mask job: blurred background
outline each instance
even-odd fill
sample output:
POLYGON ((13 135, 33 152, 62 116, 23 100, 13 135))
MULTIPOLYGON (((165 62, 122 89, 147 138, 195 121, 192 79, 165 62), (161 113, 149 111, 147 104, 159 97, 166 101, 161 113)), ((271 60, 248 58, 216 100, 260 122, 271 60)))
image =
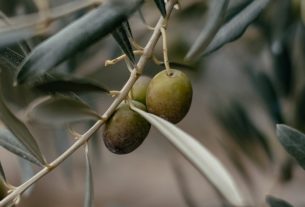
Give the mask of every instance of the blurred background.
MULTIPOLYGON (((196 138, 216 156, 220 159, 234 177, 250 206, 265 206, 265 195, 273 195, 288 201, 296 207, 305 206, 303 194, 305 181, 305 173, 283 149, 278 142, 275 132, 276 123, 286 123, 300 130, 304 130, 304 59, 305 32, 299 2, 291 0, 271 1, 259 17, 251 24, 240 38, 216 51, 197 60, 187 61, 184 58, 208 20, 209 1, 191 0, 181 0, 181 10, 174 10, 169 22, 168 33, 169 58, 175 67, 184 71, 192 81, 194 94, 191 108, 188 114, 177 126, 196 138)), ((148 137, 138 149, 128 155, 116 155, 109 152, 103 144, 102 129, 91 140, 90 150, 94 177, 95 206, 112 207, 198 207, 205 206, 210 207, 227 206, 222 198, 209 183, 153 126, 148 137)), ((59 167, 39 181, 22 199, 19 206, 27 207, 46 206, 83 206, 85 166, 84 150, 82 147, 59 167)), ((119 90, 130 76, 124 62, 105 67, 105 61, 117 57, 122 53, 112 36, 108 36, 85 50, 81 51, 72 58, 57 67, 54 71, 92 79, 113 90, 119 90)), ((31 119, 27 124, 48 160, 53 160, 73 142, 64 126, 55 128, 31 119)), ((0 147, 0 159, 9 182, 14 185, 18 185, 39 169, 0 147)), ((0 9, 9 18, 37 12, 36 3, 31 0, 0 0, 0 9)), ((51 24, 46 34, 31 38, 27 42, 32 48, 86 12, 86 10, 66 17, 51 24)), ((4 96, 11 107, 20 118, 26 107, 33 99, 25 97, 13 89, 4 88, 4 96)), ((138 44, 144 46, 152 33, 141 20, 140 15, 136 12, 129 20, 134 37, 138 44)), ((114 100, 108 95, 92 92, 81 96, 101 115, 114 100)), ((160 13, 152 1, 146 1, 141 9, 148 24, 153 26, 160 17, 160 13)), ((144 73, 151 77, 163 68, 152 61, 146 65, 144 73)), ((69 2, 69 0, 51 0, 49 7, 54 8, 69 2)), ((155 56, 162 60, 162 44, 161 40, 155 50, 155 56)), ((74 125, 81 131, 87 129, 90 123, 74 125)), ((240 2, 240 0, 230 0, 229 8, 240 2)))

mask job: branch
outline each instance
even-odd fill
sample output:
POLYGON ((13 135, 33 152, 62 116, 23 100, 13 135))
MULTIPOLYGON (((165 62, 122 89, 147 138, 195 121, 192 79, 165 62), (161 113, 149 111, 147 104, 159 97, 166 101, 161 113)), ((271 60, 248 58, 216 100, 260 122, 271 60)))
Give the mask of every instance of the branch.
MULTIPOLYGON (((146 64, 153 54, 153 51, 159 39, 161 34, 160 30, 164 25, 167 18, 161 17, 158 22, 150 39, 144 49, 143 54, 140 58, 136 66, 132 71, 128 80, 121 90, 116 98, 103 115, 101 120, 97 121, 88 131, 79 137, 79 139, 62 154, 49 164, 49 166, 44 168, 27 181, 14 189, 14 190, 2 200, 0 202, 0 206, 4 206, 8 204, 14 200, 17 196, 21 194, 32 185, 35 183, 58 166, 78 149, 87 142, 90 138, 105 122, 112 114, 118 106, 127 96, 132 87, 138 78, 142 73, 146 64)), ((167 7, 167 17, 170 15, 173 8, 177 1, 178 0, 169 0, 167 7)))

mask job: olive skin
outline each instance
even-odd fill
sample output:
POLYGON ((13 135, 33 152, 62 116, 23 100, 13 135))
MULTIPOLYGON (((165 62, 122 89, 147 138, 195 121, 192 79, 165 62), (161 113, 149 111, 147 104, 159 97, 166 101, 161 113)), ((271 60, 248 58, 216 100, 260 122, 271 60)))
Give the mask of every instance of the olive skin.
POLYGON ((146 76, 141 76, 135 83, 133 86, 131 90, 131 96, 133 100, 143 103, 145 106, 146 102, 146 94, 147 88, 151 80, 151 78, 146 76))
MULTIPOLYGON (((113 114, 105 124, 103 135, 104 143, 107 148, 112 152, 116 154, 126 154, 131 152, 141 145, 141 144, 147 136, 149 132, 151 126, 149 122, 148 122, 142 117, 137 113, 133 111, 127 103, 122 103, 116 110, 113 114)), ((142 110, 146 111, 146 106, 139 102, 133 101, 132 100, 132 104, 142 110)))
POLYGON ((183 119, 189 110, 192 100, 192 86, 190 81, 188 77, 182 72, 178 70, 170 69, 171 73, 169 76, 165 70, 158 73, 151 81, 147 89, 146 102, 148 112, 152 113, 169 121, 173 123, 177 123, 183 119))

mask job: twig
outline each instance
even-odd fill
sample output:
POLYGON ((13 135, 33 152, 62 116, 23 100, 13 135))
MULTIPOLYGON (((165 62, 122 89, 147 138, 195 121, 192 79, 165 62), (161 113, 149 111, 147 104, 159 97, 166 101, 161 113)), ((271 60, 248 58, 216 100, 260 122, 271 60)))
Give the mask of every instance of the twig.
POLYGON ((162 36, 163 42, 163 52, 164 60, 165 68, 168 76, 169 74, 169 77, 172 73, 170 68, 168 56, 167 41, 166 31, 164 26, 162 26, 161 29, 162 36))
MULTIPOLYGON (((27 181, 19 186, 7 196, 2 200, 0 202, 0 206, 4 206, 13 201, 17 196, 21 194, 31 186, 62 163, 66 159, 78 149, 86 143, 90 138, 105 122, 112 114, 120 103, 125 99, 133 85, 141 74, 144 69, 144 67, 153 54, 153 50, 157 43, 161 35, 160 30, 164 23, 164 19, 161 17, 159 20, 151 37, 144 49, 143 55, 141 56, 134 70, 132 71, 128 80, 121 90, 119 94, 106 111, 102 116, 102 119, 97 121, 88 131, 79 137, 79 139, 62 154, 49 164, 49 166, 44 168, 27 181)), ((177 0, 170 0, 167 6, 167 15, 171 15, 170 14, 177 0)))

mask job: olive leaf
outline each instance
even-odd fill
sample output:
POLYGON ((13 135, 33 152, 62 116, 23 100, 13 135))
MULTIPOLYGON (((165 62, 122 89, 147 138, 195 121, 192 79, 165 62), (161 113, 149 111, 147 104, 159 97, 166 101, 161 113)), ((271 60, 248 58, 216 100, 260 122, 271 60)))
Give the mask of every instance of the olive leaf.
POLYGON ((253 1, 254 0, 235 0, 233 1, 229 1, 228 8, 226 13, 225 22, 229 21, 231 19, 237 14, 239 13, 253 1))
POLYGON ((212 40, 215 35, 219 29, 222 25, 225 16, 226 10, 228 6, 229 0, 221 0, 217 1, 213 0, 209 0, 209 8, 207 16, 207 22, 200 34, 199 36, 188 52, 186 56, 187 59, 191 59, 198 58, 203 52, 212 40))
POLYGON ((95 92, 93 91, 100 92, 104 92, 108 93, 110 91, 103 86, 92 80, 84 78, 76 78, 72 77, 68 76, 70 77, 65 77, 51 78, 48 80, 46 80, 39 82, 33 84, 32 88, 43 93, 52 93, 50 94, 59 93, 69 93, 71 92, 78 93, 95 92))
POLYGON ((4 128, 0 128, 0 146, 1 146, 11 152, 18 156, 31 162, 38 165, 41 165, 39 160, 36 159, 25 147, 18 139, 13 133, 8 130, 4 128))
POLYGON ((206 55, 211 53, 220 48, 225 44, 229 42, 233 41, 240 37, 245 31, 247 28, 259 15, 268 4, 271 0, 255 0, 239 13, 223 26, 222 26, 216 34, 212 41, 206 49, 203 55, 206 55))
POLYGON ((97 120, 101 117, 86 104, 80 100, 75 98, 70 97, 66 96, 58 95, 56 96, 49 96, 40 98, 31 103, 25 113, 25 116, 30 119, 39 120, 45 123, 56 125, 60 125, 65 124, 70 122, 74 122, 82 120, 97 120))
POLYGON ((132 63, 135 64, 136 61, 135 58, 131 44, 129 40, 129 33, 130 33, 127 28, 122 25, 119 25, 112 33, 112 35, 122 50, 127 56, 132 63))
POLYGON ((94 186, 93 181, 92 168, 89 155, 89 149, 88 142, 85 146, 85 151, 86 165, 86 169, 85 186, 85 192, 84 207, 93 207, 94 205, 93 200, 94 202, 94 186))
POLYGON ((154 115, 143 111, 133 106, 130 107, 138 113, 160 131, 181 153, 207 178, 232 205, 241 206, 245 205, 243 197, 231 175, 229 173, 217 158, 213 155, 202 145, 194 138, 189 135, 174 125, 165 120, 154 115))
POLYGON ((283 124, 278 124, 277 127, 276 133, 279 140, 282 145, 289 154, 295 158, 301 167, 305 170, 305 135, 297 130, 293 128, 283 124))
POLYGON ((141 4, 144 0, 133 0, 131 1, 119 0, 108 1, 96 9, 83 16, 43 42, 35 48, 25 60, 21 66, 16 78, 16 82, 19 84, 26 82, 38 76, 43 74, 78 52, 88 47, 111 32, 127 19, 129 15, 135 11, 141 4))
POLYGON ((294 207, 286 201, 283 200, 269 195, 266 198, 266 202, 268 203, 270 207, 294 207))
POLYGON ((154 0, 155 3, 163 17, 167 16, 166 15, 166 8, 164 0, 154 0))
POLYGON ((124 28, 124 29, 126 32, 129 38, 133 39, 133 36, 131 28, 128 20, 125 20, 122 24, 122 25, 124 28))
POLYGON ((6 178, 2 165, 0 161, 0 179, 2 182, 6 182, 6 178))
POLYGON ((46 162, 43 156, 35 139, 25 124, 16 117, 9 109, 6 105, 3 99, 2 94, 0 94, 0 118, 3 122, 18 139, 20 142, 42 165, 46 164, 46 162))

